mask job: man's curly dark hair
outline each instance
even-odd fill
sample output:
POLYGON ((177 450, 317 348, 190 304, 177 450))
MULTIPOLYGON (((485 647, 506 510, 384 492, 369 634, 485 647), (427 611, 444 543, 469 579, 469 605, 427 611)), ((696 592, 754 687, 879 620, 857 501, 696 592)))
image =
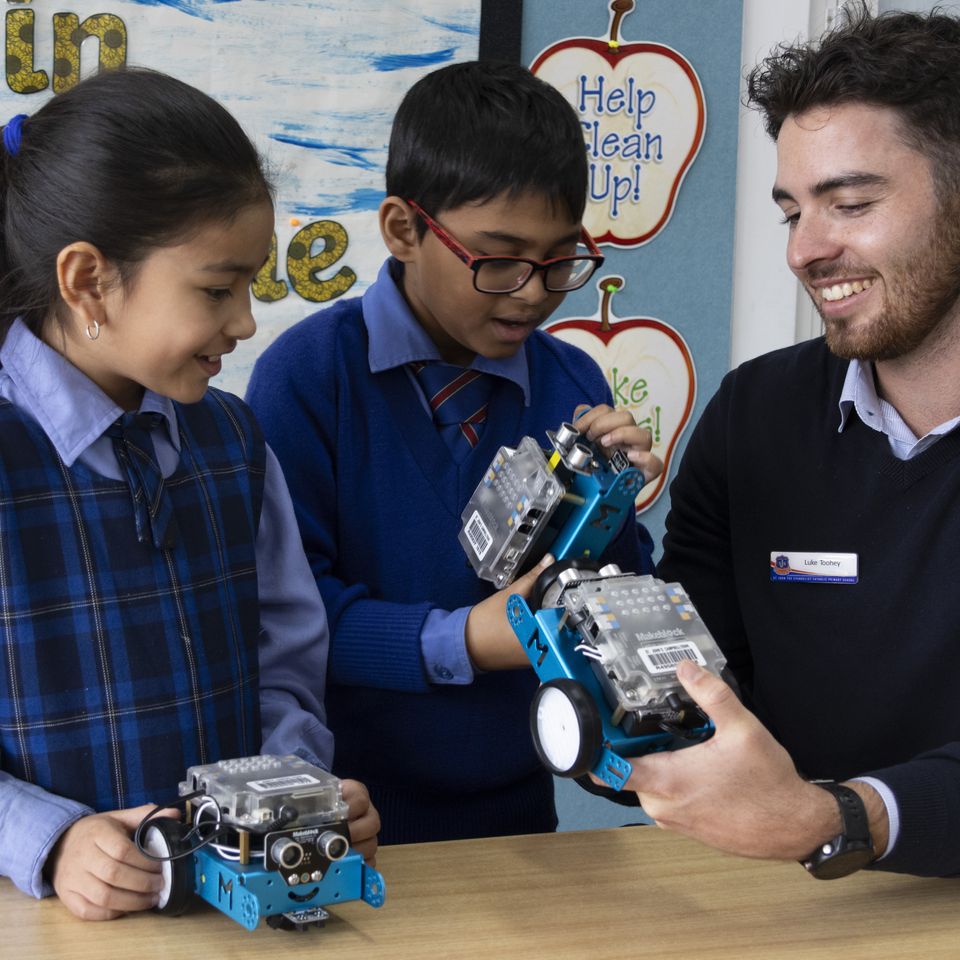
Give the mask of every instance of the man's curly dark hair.
POLYGON ((894 109, 901 119, 901 135, 908 146, 932 158, 940 198, 960 192, 960 20, 935 9, 929 14, 890 12, 874 17, 864 3, 859 3, 842 24, 814 42, 780 45, 747 75, 747 103, 761 111, 768 134, 775 140, 786 117, 817 107, 854 103, 894 109))

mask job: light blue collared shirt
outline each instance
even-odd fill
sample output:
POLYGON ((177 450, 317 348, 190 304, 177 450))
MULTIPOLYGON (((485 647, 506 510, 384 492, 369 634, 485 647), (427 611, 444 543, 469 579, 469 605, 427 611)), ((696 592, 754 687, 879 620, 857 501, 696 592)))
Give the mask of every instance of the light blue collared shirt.
MULTIPOLYGON (((368 361, 371 372, 376 373, 402 366, 418 361, 442 361, 438 348, 414 316, 401 291, 403 265, 394 258, 389 258, 381 267, 376 282, 365 291, 362 298, 364 322, 368 332, 368 361)), ((530 405, 529 373, 525 349, 521 348, 508 358, 492 359, 476 355, 468 368, 507 379, 519 386, 523 394, 525 407, 530 405)), ((431 416, 428 399, 423 395, 415 375, 406 368, 422 399, 426 415, 431 416)))
POLYGON ((933 428, 923 437, 918 439, 896 409, 877 394, 872 363, 862 363, 855 359, 850 361, 839 401, 840 415, 839 433, 845 429, 852 411, 856 413, 863 423, 885 435, 888 439, 893 456, 901 460, 908 460, 917 456, 960 424, 960 415, 933 428))
MULTIPOLYGON (((290 497, 277 460, 267 447, 264 498, 256 545, 261 632, 259 653, 264 752, 283 755, 295 751, 329 770, 333 749, 333 738, 326 726, 322 695, 325 682, 328 646, 326 614, 315 581, 304 554, 290 497)), ((0 350, 0 396, 29 413, 46 433, 67 467, 78 461, 109 479, 123 479, 107 429, 124 411, 95 384, 55 350, 33 336, 19 320, 13 324, 0 350)), ((54 892, 41 874, 52 846, 66 828, 92 809, 0 772, 0 871, 26 892, 40 897, 54 892)), ((168 398, 146 390, 139 410, 162 413, 167 428, 153 431, 154 446, 163 476, 169 476, 179 463, 179 436, 175 406, 168 398)), ((178 785, 170 784, 171 796, 178 785)))
MULTIPOLYGON (((843 432, 854 412, 863 423, 887 437, 893 456, 901 460, 908 460, 917 456, 960 425, 960 415, 933 428, 923 437, 918 439, 896 409, 877 395, 873 364, 852 359, 849 363, 839 402, 840 420, 838 432, 843 432)), ((856 779, 872 786, 882 798, 886 808, 889 824, 889 837, 887 847, 878 859, 882 859, 894 846, 898 837, 900 824, 899 811, 895 796, 886 784, 872 777, 861 777, 856 779)))
MULTIPOLYGON (((432 418, 429 404, 409 364, 416 361, 442 360, 438 348, 414 316, 401 291, 403 264, 391 257, 381 267, 376 281, 362 295, 363 316, 368 335, 368 361, 371 372, 376 373, 403 366, 414 385, 426 416, 432 418)), ((437 684, 469 684, 474 679, 474 670, 466 650, 465 625, 471 607, 463 607, 453 611, 433 610, 426 617, 421 633, 421 654, 430 682, 437 684)), ((518 385, 522 391, 525 405, 529 405, 529 373, 525 349, 521 349, 506 359, 491 359, 476 355, 469 368, 504 378, 518 385)))

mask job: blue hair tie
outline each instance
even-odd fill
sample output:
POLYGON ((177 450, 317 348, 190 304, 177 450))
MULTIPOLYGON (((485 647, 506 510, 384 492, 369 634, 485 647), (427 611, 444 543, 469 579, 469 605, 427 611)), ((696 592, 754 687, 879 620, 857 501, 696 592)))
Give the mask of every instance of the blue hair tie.
POLYGON ((15 157, 19 152, 21 144, 22 132, 22 124, 28 115, 20 113, 16 115, 9 120, 3 129, 3 145, 6 151, 11 157, 15 157))

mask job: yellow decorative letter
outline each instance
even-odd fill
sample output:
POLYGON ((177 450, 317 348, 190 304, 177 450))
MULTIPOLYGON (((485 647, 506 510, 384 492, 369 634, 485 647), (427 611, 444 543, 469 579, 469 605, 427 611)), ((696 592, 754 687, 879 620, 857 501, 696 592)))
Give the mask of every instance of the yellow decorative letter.
POLYGON ((306 300, 313 302, 323 302, 342 296, 357 280, 355 272, 350 267, 342 267, 332 278, 325 280, 318 279, 317 274, 339 260, 348 248, 348 238, 345 228, 335 221, 325 220, 312 223, 297 232, 288 246, 287 259, 287 274, 297 294, 306 300), (313 243, 323 239, 324 249, 316 255, 312 254, 313 243))
POLYGON ((46 89, 49 85, 48 74, 44 71, 33 70, 35 13, 31 10, 10 10, 6 15, 6 79, 8 87, 14 92, 20 94, 34 93, 46 89))

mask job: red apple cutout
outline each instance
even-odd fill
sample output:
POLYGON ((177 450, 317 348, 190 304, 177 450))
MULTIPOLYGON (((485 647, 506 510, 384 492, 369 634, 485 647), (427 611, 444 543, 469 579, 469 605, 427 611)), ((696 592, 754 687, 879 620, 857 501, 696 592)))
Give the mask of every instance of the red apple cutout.
POLYGON ((679 332, 665 322, 651 318, 618 319, 612 316, 610 301, 614 293, 624 287, 623 277, 613 276, 599 281, 598 288, 602 295, 599 311, 593 318, 560 319, 548 322, 542 329, 587 352, 598 364, 609 382, 616 406, 629 409, 639 424, 650 429, 653 436, 653 451, 664 461, 664 470, 659 477, 642 488, 636 500, 637 513, 650 507, 664 490, 677 443, 690 419, 696 396, 696 374, 690 349, 679 332))
POLYGON ((674 49, 654 42, 620 43, 617 38, 622 18, 634 8, 634 0, 613 0, 609 39, 567 38, 542 51, 531 66, 532 72, 561 91, 577 112, 583 126, 590 168, 588 203, 583 223, 597 242, 632 248, 651 241, 670 220, 682 181, 702 145, 705 128, 705 105, 702 85, 692 65, 674 49))

